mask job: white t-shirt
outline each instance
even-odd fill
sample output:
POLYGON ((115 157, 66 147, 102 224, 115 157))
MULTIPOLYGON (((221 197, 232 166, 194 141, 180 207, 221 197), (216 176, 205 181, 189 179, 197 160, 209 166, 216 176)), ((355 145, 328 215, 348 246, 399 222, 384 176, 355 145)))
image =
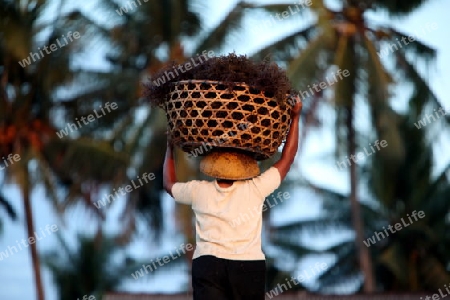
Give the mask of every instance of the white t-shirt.
POLYGON ((205 255, 213 255, 220 258, 235 260, 265 260, 261 247, 262 209, 265 198, 278 188, 281 182, 279 171, 275 167, 271 167, 261 175, 248 180, 235 181, 232 186, 225 188, 220 187, 216 181, 202 181, 196 180, 183 183, 175 183, 172 188, 172 193, 175 200, 180 203, 191 205, 196 217, 196 247, 193 258, 205 255))

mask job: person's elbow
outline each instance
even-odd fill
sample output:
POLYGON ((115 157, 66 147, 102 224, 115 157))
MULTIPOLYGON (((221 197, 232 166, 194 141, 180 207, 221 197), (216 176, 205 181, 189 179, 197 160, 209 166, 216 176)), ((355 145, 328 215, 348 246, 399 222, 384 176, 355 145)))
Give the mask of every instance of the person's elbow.
POLYGON ((281 181, 283 181, 287 175, 294 160, 295 159, 284 159, 286 160, 282 160, 274 164, 274 167, 277 168, 280 175, 281 181))

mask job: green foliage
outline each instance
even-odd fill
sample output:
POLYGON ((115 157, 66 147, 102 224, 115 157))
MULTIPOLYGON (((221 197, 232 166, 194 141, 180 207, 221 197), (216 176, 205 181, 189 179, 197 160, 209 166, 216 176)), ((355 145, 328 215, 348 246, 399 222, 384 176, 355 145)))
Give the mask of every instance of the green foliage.
MULTIPOLYGON (((388 272, 390 280, 379 279, 388 290, 397 283, 397 288, 408 290, 435 290, 441 287, 446 281, 450 280, 450 273, 445 270, 450 260, 448 256, 450 241, 447 233, 450 226, 447 219, 447 215, 450 210, 450 204, 447 199, 450 192, 450 180, 446 174, 450 169, 450 164, 436 177, 432 177, 433 161, 433 151, 427 140, 425 130, 418 130, 411 121, 411 116, 401 116, 401 135, 406 147, 406 153, 404 162, 393 167, 389 161, 379 153, 375 154, 368 174, 369 174, 369 186, 374 195, 378 199, 389 214, 385 216, 385 222, 389 224, 395 224, 403 218, 407 221, 407 215, 415 210, 424 212, 425 218, 403 229, 389 238, 388 245, 380 246, 380 256, 379 267, 384 273, 388 272), (417 276, 414 281, 405 274, 413 274, 417 276), (432 266, 427 264, 432 261, 432 266)), ((379 227, 375 227, 379 231, 383 230, 379 227)))
MULTIPOLYGON (((0 191, 0 206, 6 213, 8 217, 12 220, 16 220, 17 218, 17 214, 14 208, 8 201, 0 191)), ((0 220, 0 235, 1 235, 3 228, 3 223, 1 218, 0 220)))
POLYGON ((77 240, 78 245, 74 248, 69 246, 59 231, 57 234, 60 245, 57 251, 52 251, 43 255, 43 264, 50 269, 58 291, 58 299, 63 300, 81 298, 85 295, 93 295, 99 300, 106 291, 115 291, 126 278, 127 280, 132 268, 129 267, 128 258, 124 257, 118 259, 119 255, 124 250, 115 242, 115 237, 109 236, 102 236, 101 232, 94 236, 78 235, 77 240))
MULTIPOLYGON (((427 0, 413 0, 409 1, 393 0, 378 0, 376 1, 371 1, 372 7, 376 9, 386 10, 391 16, 405 16, 411 13, 423 5, 427 0)), ((364 2, 369 2, 367 1, 361 1, 364 2)))
MULTIPOLYGON (((29 191, 32 183, 42 182, 56 208, 67 208, 79 202, 103 219, 105 213, 92 206, 101 188, 112 189, 135 178, 134 174, 156 173, 156 180, 129 194, 122 215, 123 231, 119 237, 100 238, 79 237, 79 248, 71 249, 61 238, 61 250, 44 256, 45 263, 52 271, 62 299, 71 299, 116 288, 123 278, 131 273, 129 261, 113 262, 111 257, 121 249, 115 242, 126 243, 135 231, 138 216, 147 222, 146 230, 161 231, 163 218, 161 172, 166 140, 166 121, 162 112, 148 107, 142 102, 140 81, 147 76, 152 76, 169 61, 182 62, 189 56, 208 50, 222 49, 230 35, 239 31, 245 14, 255 9, 265 9, 269 12, 281 11, 284 5, 260 5, 238 2, 215 27, 203 30, 199 12, 192 9, 194 1, 150 1, 120 17, 115 11, 120 6, 112 0, 101 1, 101 9, 115 27, 109 28, 95 22, 79 11, 66 12, 64 1, 53 16, 48 8, 52 1, 14 1, 2 0, 0 7, 0 136, 9 138, 14 129, 13 139, 0 143, 0 153, 20 152, 28 163, 37 162, 37 171, 29 175, 27 168, 7 173, 8 179, 19 179, 24 191, 29 191), (111 49, 106 58, 111 65, 108 71, 76 69, 72 63, 76 54, 88 41, 107 42, 111 49), (120 108, 64 139, 57 140, 55 132, 71 122, 86 116, 105 102, 116 102, 120 108), (51 44, 68 31, 79 31, 84 39, 45 56, 24 69, 17 63, 41 47, 51 44), (60 91, 73 86, 75 93, 61 95, 60 91), (191 52, 185 51, 187 37, 191 39, 191 52), (60 191, 65 192, 63 201, 58 197, 60 191)), ((318 17, 317 22, 298 29, 255 53, 252 58, 260 60, 270 56, 276 61, 286 64, 294 87, 304 90, 310 84, 322 80, 336 67, 350 70, 351 77, 337 83, 333 95, 321 91, 311 96, 313 104, 330 98, 336 106, 338 115, 337 134, 345 133, 346 109, 361 99, 366 99, 378 138, 389 140, 389 154, 380 152, 361 174, 368 177, 371 192, 378 206, 362 205, 362 216, 366 223, 365 237, 370 236, 388 224, 393 224, 413 210, 423 210, 427 217, 370 248, 373 260, 376 264, 377 282, 386 290, 435 290, 449 281, 448 271, 450 239, 448 227, 449 193, 448 167, 436 177, 432 177, 432 152, 423 130, 410 128, 413 121, 423 117, 426 112, 442 105, 417 70, 417 62, 432 62, 436 54, 434 49, 417 41, 384 59, 378 57, 377 52, 382 44, 407 35, 389 27, 372 28, 363 18, 366 11, 387 11, 392 17, 405 16, 421 6, 425 0, 342 1, 343 9, 339 11, 328 9, 323 2, 313 0, 312 12, 318 17), (387 71, 386 62, 392 62, 400 73, 414 88, 408 116, 400 116, 391 107, 391 91, 395 83, 387 71)), ((352 217, 347 196, 313 187, 325 198, 325 214, 320 219, 294 223, 274 228, 273 242, 282 250, 299 258, 312 251, 298 243, 299 232, 352 229, 352 217)), ((352 241, 344 241, 321 252, 336 254, 336 263, 319 278, 322 287, 344 284, 355 279, 359 273, 356 248, 352 241)), ((275 283, 289 275, 272 264, 269 257, 269 282, 275 283)), ((184 157, 180 157, 184 180, 196 174, 184 157)), ((15 215, 5 198, 0 198, 0 203, 11 217, 15 215)), ((307 115, 315 112, 312 106, 304 111, 307 115)), ((192 214, 187 214, 187 224, 191 223, 192 214)))
MULTIPOLYGON (((447 242, 442 242, 439 247, 434 241, 449 236, 443 232, 449 225, 443 221, 437 225, 435 220, 445 220, 448 209, 443 192, 448 192, 449 183, 444 171, 439 178, 439 186, 430 175, 432 171, 432 153, 426 137, 426 129, 420 133, 411 125, 430 111, 441 106, 433 92, 417 70, 417 65, 422 62, 429 64, 436 56, 435 50, 417 40, 410 45, 399 49, 384 58, 376 52, 386 43, 391 43, 407 35, 387 26, 372 28, 365 18, 365 12, 385 10, 392 16, 405 16, 421 6, 426 1, 340 1, 343 8, 337 11, 327 8, 322 1, 314 1, 310 9, 317 17, 317 21, 301 28, 256 52, 255 57, 271 56, 288 66, 288 73, 295 88, 308 92, 308 86, 325 80, 326 76, 338 68, 348 70, 350 75, 324 90, 316 91, 303 99, 306 104, 311 100, 311 105, 305 105, 306 128, 318 118, 310 117, 317 112, 316 108, 319 102, 327 102, 331 99, 336 109, 336 129, 338 156, 348 154, 348 140, 367 141, 366 133, 358 132, 356 138, 350 135, 358 128, 348 128, 354 124, 353 118, 349 123, 349 113, 353 112, 355 107, 361 107, 360 100, 368 107, 376 138, 388 141, 389 149, 377 153, 373 162, 366 168, 359 170, 363 181, 369 180, 369 186, 372 192, 371 199, 376 201, 375 206, 365 204, 373 202, 368 200, 360 202, 362 216, 352 215, 348 197, 314 187, 324 198, 325 214, 317 219, 292 223, 274 228, 274 240, 291 252, 296 249, 298 260, 304 254, 296 248, 301 247, 298 240, 299 233, 306 231, 319 232, 355 229, 352 220, 363 219, 365 224, 364 239, 414 210, 423 209, 427 215, 434 209, 442 214, 406 228, 401 232, 370 248, 372 259, 376 264, 377 282, 386 290, 408 290, 433 289, 446 278, 444 270, 449 261, 446 248, 447 242), (396 70, 413 86, 413 94, 409 103, 411 109, 405 117, 400 115, 391 107, 392 91, 396 84, 387 67, 390 63, 395 65, 396 70), (424 261, 433 261, 436 268, 428 274, 423 269, 424 261), (420 232, 416 242, 410 242, 412 235, 420 232), (437 200, 430 204, 430 196, 437 200), (440 191, 437 196, 432 193, 436 190, 440 191), (435 233, 431 239, 429 233, 435 233), (421 243, 425 248, 418 248, 421 243)), ((353 241, 345 241, 318 253, 335 253, 337 262, 319 277, 322 289, 344 285, 352 280, 361 283, 358 257, 359 253, 353 241)), ((358 181, 352 181, 353 191, 358 185, 358 181)), ((272 13, 272 6, 267 4, 267 11, 272 13)))

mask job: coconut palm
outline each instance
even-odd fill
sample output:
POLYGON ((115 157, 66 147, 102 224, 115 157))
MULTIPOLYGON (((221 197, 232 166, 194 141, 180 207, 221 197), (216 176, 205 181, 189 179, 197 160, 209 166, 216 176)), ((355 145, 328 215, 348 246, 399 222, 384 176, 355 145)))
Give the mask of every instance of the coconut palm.
MULTIPOLYGON (((202 25, 198 10, 191 7, 205 5, 196 1, 187 1, 169 2, 161 0, 149 2, 129 10, 121 15, 117 13, 112 13, 118 24, 112 30, 112 42, 118 49, 107 56, 116 72, 130 74, 129 87, 134 88, 136 100, 143 95, 142 82, 148 80, 153 80, 152 75, 165 65, 172 62, 181 63, 190 57, 223 45, 229 30, 237 27, 245 8, 241 4, 213 29, 201 31, 202 25), (194 50, 187 50, 187 38, 195 40, 194 50)), ((137 175, 146 171, 155 173, 157 180, 143 188, 137 193, 131 195, 124 212, 124 217, 128 235, 124 236, 124 240, 128 239, 136 226, 136 216, 144 216, 151 226, 159 231, 162 219, 161 214, 162 183, 158 180, 162 177, 162 164, 164 156, 166 140, 166 119, 163 111, 159 108, 149 109, 144 102, 136 106, 145 116, 141 122, 135 122, 135 114, 124 115, 121 121, 123 125, 118 128, 111 140, 112 143, 124 145, 124 149, 134 158, 132 167, 137 175)), ((198 171, 189 160, 185 154, 179 151, 177 157, 177 170, 179 180, 183 181, 199 177, 198 171)), ((177 204, 177 210, 181 227, 186 235, 189 243, 194 241, 192 222, 192 211, 187 207, 177 204)), ((107 0, 101 2, 105 11, 114 12, 120 11, 121 7, 113 1, 107 0)))
MULTIPOLYGON (((138 100, 141 93, 140 84, 142 78, 158 69, 167 59, 160 57, 161 50, 168 46, 168 59, 180 61, 190 54, 183 51, 182 39, 195 34, 199 27, 199 18, 189 9, 187 0, 170 6, 166 1, 152 2, 138 10, 133 16, 126 14, 122 18, 113 12, 116 20, 125 21, 112 29, 110 37, 108 29, 97 24, 78 11, 66 11, 63 2, 57 5, 56 13, 51 13, 50 1, 33 1, 17 2, 3 1, 0 47, 1 77, 2 86, 0 96, 0 148, 2 154, 18 153, 21 158, 20 163, 8 169, 6 175, 17 182, 23 194, 28 235, 34 232, 33 217, 30 199, 32 187, 40 181, 46 186, 50 198, 59 212, 80 201, 101 219, 104 215, 103 211, 95 208, 94 204, 104 183, 113 182, 111 189, 126 181, 125 169, 131 166, 135 174, 154 171, 159 177, 164 150, 147 145, 165 144, 165 123, 163 113, 151 110, 143 122, 136 122, 136 116, 142 112, 138 100), (112 36, 114 51, 107 57, 114 69, 110 72, 79 70, 70 64, 74 52, 82 39, 85 44, 100 36, 104 41, 112 36), (80 127, 74 133, 58 139, 55 133, 62 129, 68 131, 64 120, 80 120, 107 102, 116 102, 119 108, 88 125, 80 127), (42 55, 37 59, 28 57, 33 51, 55 43, 70 30, 79 30, 83 38, 50 54, 42 55), (37 162, 38 168, 35 173, 30 170, 30 162, 37 162), (57 197, 59 188, 67 194, 62 201, 57 197), (94 141, 91 137, 102 138, 103 142, 94 141), (61 93, 60 87, 66 88, 67 93, 61 93), (172 18, 160 18, 169 13, 172 18), (29 60, 29 65, 25 66, 24 58, 29 60), (128 157, 134 158, 129 165, 128 157), (180 22, 170 22, 175 18, 180 22), (52 21, 47 22, 44 15, 52 21)), ((161 223, 160 191, 163 185, 156 180, 147 186, 131 194, 124 212, 125 233, 133 232, 135 215, 143 215, 156 229, 161 223)), ((44 298, 40 274, 40 265, 36 247, 32 245, 31 250, 38 299, 44 298)), ((233 22, 223 22, 228 25, 212 31, 211 36, 224 38, 227 26, 233 22)), ((180 167, 185 173, 180 175, 181 180, 188 179, 193 169, 180 167)), ((104 0, 103 4, 118 8, 113 2, 104 0)), ((187 160, 181 160, 181 164, 188 166, 187 160)), ((186 217, 186 224, 190 223, 186 217)))
POLYGON ((448 197, 450 192, 449 163, 434 176, 433 150, 427 139, 427 135, 433 128, 427 130, 418 130, 413 124, 421 114, 414 111, 401 119, 400 128, 406 151, 404 160, 401 164, 393 166, 389 160, 380 153, 375 154, 368 172, 370 190, 375 198, 379 200, 381 205, 379 210, 382 217, 371 229, 382 231, 381 225, 387 226, 399 223, 403 225, 401 230, 388 236, 385 241, 375 244, 372 251, 377 253, 376 261, 379 281, 386 290, 394 290, 415 291, 424 290, 431 291, 439 289, 450 280, 450 272, 448 271, 450 242, 448 212, 450 208, 448 197), (413 217, 417 212, 422 212, 422 218, 413 217))
POLYGON ((169 272, 185 267, 182 259, 177 259, 187 250, 181 247, 172 252, 156 255, 147 260, 137 260, 127 255, 125 246, 117 242, 121 237, 116 235, 105 235, 100 227, 95 235, 89 236, 82 234, 78 234, 75 240, 77 246, 72 246, 58 231, 57 236, 59 243, 58 249, 46 253, 42 256, 44 265, 50 270, 58 293, 58 299, 64 300, 69 299, 81 299, 85 296, 94 296, 99 300, 107 292, 116 292, 131 282, 141 281, 149 282, 155 274, 162 272, 169 272))
MULTIPOLYGON (((395 16, 405 15, 420 5, 424 1, 416 1, 404 4, 393 4, 386 1, 371 1, 371 6, 364 1, 344 1, 341 11, 333 11, 327 8, 319 1, 315 1, 312 9, 319 17, 318 23, 299 30, 274 44, 256 53, 255 58, 266 57, 270 52, 277 60, 290 63, 290 74, 297 88, 306 90, 307 84, 319 80, 323 80, 330 66, 338 65, 342 69, 348 70, 350 75, 334 85, 336 89, 335 97, 338 108, 337 129, 339 141, 342 141, 342 133, 347 134, 349 142, 346 153, 356 153, 356 133, 353 125, 354 119, 354 100, 357 95, 367 94, 371 106, 374 123, 380 137, 387 140, 394 150, 390 153, 392 160, 401 160, 404 152, 402 145, 396 145, 399 137, 394 115, 389 106, 387 89, 391 81, 385 68, 374 51, 382 44, 403 37, 399 32, 387 27, 371 28, 362 13, 372 10, 386 10, 395 16), (365 80, 370 84, 362 85, 361 89, 355 89, 357 80, 365 80), (379 89, 368 89, 378 83, 379 89), (390 130, 384 130, 387 123, 390 130)), ((113 36, 119 45, 118 51, 108 58, 122 74, 130 74, 133 79, 126 89, 138 91, 138 80, 160 68, 165 61, 170 60, 180 61, 191 54, 185 51, 183 45, 184 38, 192 34, 199 28, 193 25, 199 20, 192 12, 187 13, 189 26, 185 26, 182 35, 178 35, 182 24, 183 14, 189 11, 186 1, 174 4, 163 1, 149 2, 121 17, 115 15, 123 21, 113 29, 113 36), (172 16, 166 18, 160 16, 172 16)), ((139 153, 137 162, 145 161, 156 173, 160 168, 164 149, 155 149, 147 145, 164 142, 164 117, 156 111, 149 111, 143 123, 127 127, 134 120, 135 114, 125 117, 111 141, 119 145, 135 145, 126 147, 133 153, 139 153), (150 124, 159 129, 150 132, 150 124), (148 149, 146 154, 138 149, 148 149), (131 143, 129 138, 131 132, 131 143)), ((286 9, 289 4, 261 6, 239 2, 216 27, 207 31, 194 47, 192 54, 208 49, 220 49, 233 29, 238 29, 246 8, 250 10, 260 8, 278 12, 286 9)), ((437 101, 410 62, 400 59, 410 52, 420 57, 431 58, 435 51, 417 41, 409 47, 400 49, 392 56, 406 73, 407 78, 417 86, 421 96, 412 102, 419 106, 431 98, 431 103, 437 105, 437 101)), ((360 262, 366 276, 366 291, 373 290, 374 285, 371 279, 370 260, 362 244, 363 228, 359 216, 359 207, 356 195, 356 171, 354 163, 350 169, 352 188, 351 199, 354 224, 357 234, 358 249, 362 251, 360 262)), ((131 206, 126 212, 158 212, 160 200, 157 192, 152 198, 141 196, 129 202, 131 206), (139 203, 144 204, 144 199, 153 205, 145 205, 150 210, 138 209, 139 203)), ((307 118, 315 113, 314 107, 323 99, 323 93, 314 93, 311 98, 311 109, 307 118)), ((151 168, 141 168, 135 163, 136 175, 151 168)), ((114 11, 120 7, 109 1, 105 1, 110 4, 114 11)), ((181 180, 188 179, 192 174, 190 170, 181 180)), ((190 224, 191 215, 187 215, 186 224, 190 224)), ((132 222, 128 222, 131 233, 134 226, 132 222)), ((153 221, 158 217, 153 215, 153 221)))
MULTIPOLYGON (((371 161, 361 169, 370 193, 362 196, 362 216, 366 224, 364 245, 371 250, 371 259, 375 263, 376 285, 386 291, 430 291, 437 290, 450 280, 446 267, 450 261, 448 230, 450 226, 448 215, 450 204, 447 199, 450 188, 450 181, 447 174, 450 169, 450 163, 436 176, 432 176, 433 164, 433 150, 426 137, 427 132, 416 128, 413 123, 421 113, 410 112, 407 116, 397 116, 401 120, 399 126, 402 141, 405 145, 405 160, 395 167, 381 152, 374 154, 371 161), (401 231, 387 235, 384 229, 397 223, 403 224, 401 231), (421 211, 425 217, 416 221, 412 214, 421 211)), ((299 258, 305 251, 297 239, 298 232, 305 230, 316 230, 333 234, 352 229, 350 209, 347 196, 317 188, 315 189, 323 195, 325 214, 316 220, 294 222, 286 225, 276 227, 273 233, 273 241, 299 258)), ((319 277, 320 290, 325 290, 341 285, 357 286, 360 282, 356 258, 357 249, 351 239, 345 239, 327 249, 313 252, 320 253, 332 253, 336 255, 336 262, 319 277)))
MULTIPOLYGON (((422 5, 426 1, 394 2, 385 0, 375 1, 359 1, 345 0, 339 1, 342 7, 338 10, 329 9, 321 0, 312 2, 310 11, 317 16, 317 22, 301 28, 256 52, 252 57, 261 58, 271 55, 278 60, 287 64, 289 77, 305 100, 310 101, 309 110, 305 118, 313 121, 319 105, 326 97, 332 99, 336 108, 336 130, 338 155, 346 154, 350 158, 363 144, 357 145, 359 137, 355 127, 355 108, 359 103, 356 99, 368 99, 363 103, 369 107, 372 123, 379 139, 388 141, 390 150, 385 152, 392 164, 400 164, 405 158, 405 148, 401 141, 396 116, 390 104, 391 95, 390 90, 395 81, 388 69, 390 61, 396 70, 402 72, 403 78, 415 87, 415 96, 410 99, 410 106, 416 109, 425 107, 437 108, 441 106, 439 102, 417 70, 416 62, 429 62, 435 55, 435 50, 417 40, 406 47, 395 45, 398 40, 406 39, 408 35, 390 26, 374 26, 366 16, 367 11, 387 11, 391 17, 404 17, 422 5), (376 52, 383 47, 389 47, 394 50, 392 54, 382 58, 376 52), (337 77, 330 82, 330 73, 338 72, 339 75, 346 71, 346 75, 337 77), (325 87, 317 88, 321 82, 326 83, 325 87), (334 89, 325 89, 331 85, 334 89), (409 55, 415 58, 410 61, 409 55)), ((364 291, 370 292, 376 291, 369 251, 363 244, 364 230, 357 188, 358 176, 356 164, 350 163, 349 174, 351 189, 350 197, 353 225, 356 235, 356 243, 361 271, 364 275, 364 291)), ((282 13, 292 3, 284 4, 253 6, 251 7, 282 13)))
MULTIPOLYGON (((144 173, 155 173, 155 180, 129 194, 122 216, 124 227, 121 242, 128 242, 138 227, 137 222, 142 219, 146 225, 146 232, 150 228, 158 236, 162 229, 162 164, 165 152, 166 136, 166 123, 164 113, 158 109, 149 109, 148 105, 142 101, 143 97, 143 82, 165 64, 171 61, 182 61, 186 56, 182 44, 183 39, 194 36, 200 28, 200 21, 198 15, 192 12, 187 1, 170 2, 164 1, 153 1, 145 3, 138 7, 131 7, 126 12, 115 1, 105 0, 100 3, 102 11, 109 14, 115 25, 112 29, 109 42, 113 47, 114 51, 107 53, 107 59, 110 63, 112 71, 120 80, 123 89, 129 92, 122 96, 130 99, 128 110, 116 118, 118 125, 109 138, 109 142, 127 153, 131 159, 129 167, 135 177, 144 173), (123 14, 116 13, 122 9, 123 14)), ((109 92, 105 87, 100 87, 98 91, 109 92)), ((192 171, 186 168, 187 174, 192 171)))
MULTIPOLYGON (((56 133, 59 125, 65 126, 64 117, 91 113, 93 108, 103 104, 103 99, 98 99, 90 105, 70 105, 70 103, 61 103, 61 93, 57 90, 70 82, 82 72, 71 65, 73 54, 80 44, 76 38, 65 40, 70 32, 90 34, 83 30, 88 24, 95 28, 79 11, 65 11, 65 6, 59 5, 55 14, 51 14, 54 1, 0 1, 1 8, 0 45, 0 156, 17 155, 21 158, 2 171, 8 180, 16 183, 22 194, 28 236, 32 237, 34 233, 34 219, 31 198, 33 187, 37 184, 43 184, 48 192, 48 197, 59 211, 74 199, 87 201, 101 182, 119 179, 127 163, 126 157, 117 152, 107 143, 101 143, 86 137, 75 140, 73 133, 59 139, 56 133), (66 192, 66 201, 57 198, 58 192, 66 192), (51 45, 57 46, 50 48, 52 52, 45 51, 43 47, 51 45)), ((37 298, 41 300, 45 299, 40 274, 40 262, 35 243, 30 248, 37 298)), ((113 117, 108 115, 105 119, 113 117)), ((83 128, 78 133, 82 134, 83 128)))
MULTIPOLYGON (((394 17, 405 16, 421 5, 425 1, 414 1, 407 3, 391 3, 387 1, 341 1, 342 6, 340 10, 334 11, 326 7, 322 1, 314 1, 310 10, 318 16, 318 21, 294 32, 254 54, 254 58, 262 59, 270 54, 277 60, 287 64, 290 77, 299 90, 308 91, 310 95, 303 93, 303 98, 310 96, 306 117, 308 125, 314 119, 318 105, 332 90, 316 92, 308 89, 308 85, 317 82, 326 81, 328 75, 335 67, 349 71, 343 79, 334 83, 335 92, 330 95, 334 98, 337 109, 336 127, 339 154, 345 153, 349 156, 358 151, 357 136, 354 124, 356 99, 367 98, 374 127, 379 138, 387 141, 391 149, 388 153, 390 161, 397 164, 403 160, 405 150, 401 142, 396 116, 389 104, 390 95, 387 90, 395 83, 388 71, 386 60, 392 60, 397 69, 403 71, 406 79, 416 87, 416 96, 410 101, 412 107, 421 108, 425 105, 438 106, 438 101, 407 56, 411 54, 419 60, 431 60, 435 54, 434 50, 418 41, 401 48, 382 60, 376 53, 384 45, 391 46, 398 38, 402 40, 406 35, 388 26, 375 27, 364 17, 364 13, 370 11, 387 11, 394 17)), ((158 69, 163 61, 160 57, 167 57, 171 60, 179 61, 189 55, 184 51, 182 42, 174 33, 181 22, 172 22, 168 25, 167 20, 178 20, 183 10, 173 4, 162 5, 162 2, 155 2, 150 5, 144 5, 124 16, 126 23, 115 28, 116 39, 123 42, 125 46, 119 54, 110 57, 111 62, 115 63, 124 69, 137 64, 147 69, 149 74, 158 69), (148 28, 145 34, 139 35, 137 28, 148 28), (167 49, 164 55, 157 56, 157 49, 167 49), (152 43, 145 40, 150 36, 158 36, 152 43), (137 59, 141 53, 145 53, 145 59, 141 60, 137 59), (130 38, 126 33, 133 32, 137 37, 130 38), (171 18, 158 18, 162 15, 171 15, 171 18)), ((198 53, 206 49, 219 49, 224 46, 228 36, 238 30, 246 10, 251 11, 259 8, 272 12, 284 12, 290 4, 260 5, 238 2, 218 25, 210 30, 195 44, 193 53, 198 53)), ((365 229, 361 220, 360 206, 357 195, 357 170, 355 164, 351 164, 349 170, 351 187, 350 202, 351 218, 356 235, 356 247, 359 253, 359 265, 365 277, 365 291, 374 291, 375 287, 369 253, 363 243, 365 229)), ((164 118, 151 112, 148 121, 152 120, 160 132, 158 141, 163 140, 164 118)), ((190 224, 191 215, 187 215, 185 224, 190 224)), ((141 123, 148 128, 148 123, 141 123)))

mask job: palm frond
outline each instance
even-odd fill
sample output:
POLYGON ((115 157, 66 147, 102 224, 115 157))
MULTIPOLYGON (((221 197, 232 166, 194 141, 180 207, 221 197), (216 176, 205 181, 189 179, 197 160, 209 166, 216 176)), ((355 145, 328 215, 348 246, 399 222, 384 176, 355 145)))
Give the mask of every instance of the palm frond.
POLYGON ((317 252, 309 248, 303 246, 298 243, 298 238, 297 241, 288 240, 281 238, 277 237, 279 238, 273 238, 271 241, 276 247, 282 249, 284 254, 285 253, 290 253, 296 257, 296 258, 300 258, 308 254, 313 254, 317 253, 317 252))
POLYGON ((300 30, 288 35, 273 43, 269 45, 264 47, 251 55, 252 59, 262 60, 267 57, 271 57, 275 61, 289 61, 293 59, 297 54, 299 49, 305 48, 308 43, 317 30, 316 25, 311 25, 304 29, 300 30))
POLYGON ((322 233, 326 230, 334 231, 338 231, 344 229, 349 229, 348 222, 342 219, 340 215, 334 216, 325 216, 314 219, 298 221, 283 225, 276 226, 273 230, 273 234, 278 236, 281 238, 285 238, 292 237, 293 239, 297 239, 299 234, 304 231, 313 232, 322 232, 322 233))
POLYGON ((355 245, 354 241, 350 241, 341 244, 338 246, 336 254, 336 260, 334 264, 330 266, 318 277, 318 281, 322 288, 328 286, 334 285, 338 285, 348 281, 352 276, 359 273, 357 261, 357 257, 355 254, 355 245), (343 273, 347 276, 342 276, 343 273))
POLYGON ((444 286, 450 282, 450 276, 446 266, 441 263, 437 258, 429 255, 421 261, 419 267, 420 275, 422 276, 423 284, 429 290, 436 290, 440 289, 444 286))
MULTIPOLYGON (((425 104, 430 103, 436 108, 442 107, 442 105, 435 94, 431 89, 429 85, 418 72, 413 64, 409 62, 405 55, 402 51, 395 51, 396 62, 396 66, 398 70, 402 71, 403 76, 410 82, 412 83, 415 88, 410 104, 411 109, 415 112, 425 112, 424 108, 425 104)), ((448 124, 450 124, 450 115, 446 119, 448 124)))
MULTIPOLYGON (((4 35, 4 39, 8 41, 4 46, 8 52, 16 59, 24 59, 28 56, 31 49, 33 38, 32 40, 33 34, 32 29, 28 26, 24 26, 20 20, 22 19, 22 12, 19 3, 14 1, 2 1, 2 10, 0 10, 0 19, 2 19, 0 26, 0 32, 4 35)), ((36 15, 29 15, 30 21, 36 19, 36 15)))
POLYGON ((211 49, 215 49, 219 48, 223 46, 230 32, 240 27, 242 22, 245 11, 245 3, 239 1, 236 5, 216 27, 212 29, 202 41, 198 44, 194 53, 199 53, 205 50, 211 49))
POLYGON ((44 150, 46 159, 59 174, 67 178, 79 178, 96 180, 100 182, 112 180, 116 180, 122 176, 129 160, 126 154, 114 151, 110 145, 105 142, 98 141, 87 138, 81 138, 76 140, 66 139, 55 139, 48 144, 44 150))
POLYGON ((297 57, 290 62, 288 67, 287 74, 295 88, 303 90, 308 90, 308 84, 310 84, 321 77, 320 74, 324 73, 324 65, 325 61, 324 56, 331 56, 327 49, 330 42, 328 35, 321 33, 307 45, 305 49, 297 55, 297 57))
POLYGON ((395 243, 383 251, 382 252, 378 261, 378 263, 388 269, 402 285, 407 285, 408 278, 408 274, 410 270, 408 270, 408 263, 405 258, 403 254, 403 250, 399 245, 395 243))
POLYGON ((136 280, 151 280, 152 276, 156 276, 156 274, 163 272, 172 272, 176 269, 186 266, 186 260, 182 258, 186 255, 182 252, 186 250, 182 250, 177 252, 176 251, 163 254, 152 258, 148 260, 130 261, 126 271, 128 271, 126 275, 131 276, 136 280), (140 278, 135 278, 133 277, 138 277, 140 278), (132 272, 130 275, 130 271, 132 272))
POLYGON ((13 220, 17 220, 17 214, 13 206, 9 202, 3 194, 3 193, 0 192, 0 207, 2 207, 10 218, 13 220))
POLYGON ((393 28, 389 28, 389 31, 392 32, 392 38, 388 41, 392 43, 397 43, 397 41, 402 41, 403 45, 400 43, 401 46, 399 50, 404 52, 408 54, 412 54, 415 60, 421 59, 428 64, 434 61, 436 58, 437 51, 433 48, 424 44, 424 43, 414 38, 414 41, 412 43, 409 39, 410 36, 397 30, 393 28), (406 42, 406 39, 408 44, 404 47, 403 46, 406 42))
POLYGON ((371 105, 375 105, 383 107, 387 105, 390 95, 389 91, 390 85, 394 82, 391 76, 385 69, 381 61, 379 56, 376 51, 373 43, 368 37, 364 35, 363 37, 364 41, 364 47, 366 50, 368 55, 367 60, 367 65, 368 81, 370 89, 369 93, 371 102, 371 105))
POLYGON ((383 10, 388 12, 392 16, 402 17, 407 15, 414 11, 423 5, 427 0, 412 0, 407 2, 395 0, 394 1, 388 0, 380 0, 375 2, 370 2, 373 4, 372 8, 376 10, 383 10))
POLYGON ((121 247, 114 243, 115 237, 103 237, 101 233, 93 237, 78 235, 78 244, 75 249, 69 248, 63 237, 59 236, 59 240, 65 252, 52 251, 43 255, 43 262, 51 271, 61 299, 73 297, 82 297, 85 295, 94 295, 99 298, 105 292, 117 289, 120 283, 126 279, 128 274, 123 273, 127 264, 123 259, 119 264, 116 255, 121 251, 121 247))
MULTIPOLYGON (((34 150, 33 155, 36 159, 38 164, 39 172, 41 174, 43 183, 48 196, 50 199, 53 207, 59 210, 60 206, 59 205, 59 198, 57 195, 57 189, 58 187, 55 179, 50 167, 40 152, 34 150)), ((57 211, 60 212, 62 211, 57 211)))
POLYGON ((447 174, 450 169, 450 165, 449 163, 437 177, 432 184, 428 186, 428 189, 424 191, 424 196, 421 202, 425 211, 429 214, 428 219, 429 217, 431 223, 438 223, 445 222, 445 218, 450 210, 450 203, 448 200, 448 195, 450 195, 450 181, 447 174))
POLYGON ((379 57, 371 40, 366 36, 364 36, 364 45, 368 52, 367 63, 368 85, 369 86, 368 97, 373 121, 377 131, 377 135, 381 140, 385 140, 388 146, 387 151, 380 151, 384 158, 390 161, 396 166, 404 160, 405 151, 399 130, 399 122, 396 114, 389 105, 390 93, 389 92, 393 79, 385 69, 379 57))
POLYGON ((305 4, 301 5, 301 4, 286 3, 268 4, 261 4, 263 5, 246 3, 246 7, 248 8, 257 9, 262 9, 268 12, 276 13, 280 13, 287 12, 290 14, 295 14, 299 13, 300 15, 304 13, 306 11, 305 8, 305 4))

